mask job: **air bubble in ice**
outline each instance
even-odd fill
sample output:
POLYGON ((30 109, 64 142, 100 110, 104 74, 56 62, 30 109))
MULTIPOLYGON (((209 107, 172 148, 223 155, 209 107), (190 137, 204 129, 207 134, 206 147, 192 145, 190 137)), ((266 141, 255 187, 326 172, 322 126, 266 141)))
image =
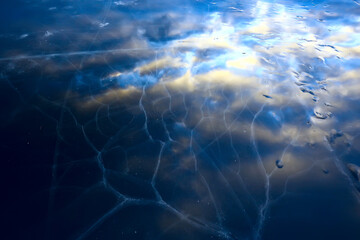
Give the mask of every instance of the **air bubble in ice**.
POLYGON ((277 159, 275 163, 276 165, 279 169, 283 168, 284 164, 283 164, 282 160, 278 159, 278 161, 277 159))

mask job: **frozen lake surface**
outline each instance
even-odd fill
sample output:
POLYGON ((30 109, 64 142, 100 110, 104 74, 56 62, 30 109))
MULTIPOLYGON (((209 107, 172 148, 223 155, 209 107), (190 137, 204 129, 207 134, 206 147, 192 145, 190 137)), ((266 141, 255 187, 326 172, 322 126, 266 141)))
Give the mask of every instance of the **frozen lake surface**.
POLYGON ((5 191, 2 196, 2 239, 126 239, 175 239, 179 240, 238 239, 258 240, 319 239, 360 239, 360 1, 344 0, 318 1, 265 1, 151 0, 96 1, 68 0, 56 1, 11 0, 0 3, 0 130, 1 182, 5 191))

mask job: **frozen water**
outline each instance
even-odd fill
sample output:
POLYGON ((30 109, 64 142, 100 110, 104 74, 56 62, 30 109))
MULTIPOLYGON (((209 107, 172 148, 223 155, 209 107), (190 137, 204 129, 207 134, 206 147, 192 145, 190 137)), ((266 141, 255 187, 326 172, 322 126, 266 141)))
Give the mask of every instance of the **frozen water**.
POLYGON ((2 239, 267 239, 360 239, 360 184, 359 180, 360 152, 360 60, 360 7, 356 1, 248 1, 166 0, 32 1, 2 1, 0 31, 0 95, 3 103, 0 116, 0 137, 2 180, 4 186, 2 215, 4 220, 2 239))

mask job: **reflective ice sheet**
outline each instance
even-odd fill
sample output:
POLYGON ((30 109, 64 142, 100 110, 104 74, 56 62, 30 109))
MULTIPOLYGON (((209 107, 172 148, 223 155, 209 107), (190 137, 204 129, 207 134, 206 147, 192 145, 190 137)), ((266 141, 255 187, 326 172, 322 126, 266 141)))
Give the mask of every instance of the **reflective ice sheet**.
POLYGON ((0 46, 0 95, 3 105, 0 112, 2 173, 4 188, 4 239, 360 239, 360 104, 360 28, 360 3, 356 1, 219 1, 194 0, 116 1, 28 1, 19 0, 1 3, 0 46))

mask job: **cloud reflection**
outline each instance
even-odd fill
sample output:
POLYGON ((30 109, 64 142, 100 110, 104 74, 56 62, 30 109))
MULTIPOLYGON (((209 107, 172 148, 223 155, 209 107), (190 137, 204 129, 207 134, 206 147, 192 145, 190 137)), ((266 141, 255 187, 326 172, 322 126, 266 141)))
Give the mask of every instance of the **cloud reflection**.
MULTIPOLYGON (((311 204, 322 210, 326 204, 336 205, 340 202, 349 209, 342 213, 332 212, 351 222, 359 222, 359 216, 353 213, 359 209, 358 175, 359 157, 360 110, 357 104, 360 88, 358 82, 360 44, 358 34, 359 7, 344 1, 313 2, 274 1, 153 1, 97 1, 82 8, 71 2, 69 6, 52 5, 49 24, 31 32, 35 26, 29 25, 27 31, 1 35, 0 41, 6 46, 0 52, 1 82, 18 95, 23 103, 57 124, 53 131, 57 141, 52 174, 53 180, 49 192, 50 225, 64 238, 73 237, 79 239, 95 236, 103 231, 134 238, 169 238, 187 228, 184 238, 208 239, 212 237, 220 239, 270 239, 277 227, 271 224, 277 221, 284 225, 302 220, 308 222, 324 220, 324 216, 303 216, 298 208, 312 193, 311 204), (57 223, 64 223, 74 210, 86 211, 87 205, 81 206, 79 202, 92 199, 91 195, 100 196, 99 189, 109 195, 103 208, 79 227, 65 224, 66 231, 56 228, 57 223), (146 229, 133 220, 133 216, 141 216, 152 226, 144 232, 108 229, 116 222, 127 228, 146 229), (86 179, 91 178, 79 170, 79 166, 96 168, 96 183, 73 181, 76 176, 86 179), (57 196, 67 196, 70 200, 59 213, 55 207, 57 196), (281 216, 285 210, 299 214, 288 221, 281 216), (67 189, 83 189, 72 196, 66 194, 67 189)), ((17 116, 22 108, 6 109, 5 116, 17 116)), ((352 225, 339 229, 344 234, 355 234, 352 225)), ((43 13, 45 8, 34 7, 33 11, 43 13)), ((39 15, 34 21, 41 22, 45 17, 39 15)), ((338 223, 334 217, 330 224, 338 223)))

